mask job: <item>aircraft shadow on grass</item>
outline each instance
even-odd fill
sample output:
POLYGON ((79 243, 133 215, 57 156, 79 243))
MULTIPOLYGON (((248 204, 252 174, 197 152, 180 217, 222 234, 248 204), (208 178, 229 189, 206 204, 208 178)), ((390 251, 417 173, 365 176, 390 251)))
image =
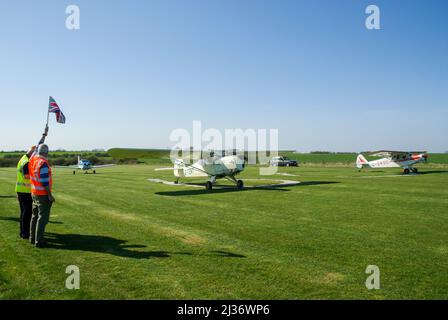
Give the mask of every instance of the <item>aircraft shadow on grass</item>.
POLYGON ((419 171, 418 174, 419 175, 431 174, 435 174, 448 173, 448 170, 434 170, 430 171, 419 171))
MULTIPOLYGON (((306 186, 321 185, 341 183, 337 181, 304 181, 297 184, 292 185, 264 186, 257 187, 257 186, 246 188, 239 190, 232 186, 222 186, 212 191, 203 190, 203 189, 188 190, 166 191, 156 192, 155 195, 168 196, 190 196, 195 195, 214 194, 221 193, 242 192, 253 191, 257 190, 280 191, 286 192, 290 191, 290 187, 297 188, 306 186)), ((193 184, 196 185, 203 185, 201 184, 193 184)))
MULTIPOLYGON (((65 250, 87 251, 92 252, 109 254, 121 257, 137 259, 164 258, 168 258, 172 255, 180 255, 193 256, 194 254, 186 252, 149 251, 134 251, 129 249, 145 248, 145 245, 126 245, 128 241, 105 236, 70 234, 64 234, 46 233, 46 238, 48 242, 47 248, 65 250)), ((244 255, 218 250, 204 255, 211 256, 234 258, 245 258, 244 255)))
POLYGON ((15 195, 0 195, 0 199, 12 199, 18 197, 15 195))
MULTIPOLYGON (((448 170, 431 170, 427 171, 420 171, 417 173, 416 174, 412 173, 409 175, 416 176, 428 174, 437 174, 448 173, 448 170)), ((378 173, 384 173, 389 172, 391 171, 377 170, 373 170, 375 171, 365 172, 363 173, 370 173, 373 175, 377 174, 378 173)), ((396 175, 406 175, 403 173, 399 173, 396 175)), ((368 176, 367 174, 366 176, 368 176)))

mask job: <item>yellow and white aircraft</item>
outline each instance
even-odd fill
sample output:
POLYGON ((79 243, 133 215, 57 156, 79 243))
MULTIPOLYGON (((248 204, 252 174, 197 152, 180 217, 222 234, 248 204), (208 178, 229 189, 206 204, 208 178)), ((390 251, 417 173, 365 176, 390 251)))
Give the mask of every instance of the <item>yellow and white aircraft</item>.
POLYGON ((228 179, 229 181, 234 182, 238 190, 243 189, 244 185, 243 180, 236 180, 236 175, 244 171, 245 165, 244 157, 237 155, 225 155, 224 151, 221 156, 217 156, 215 152, 211 151, 207 156, 203 158, 201 153, 201 159, 198 160, 191 165, 186 163, 183 159, 176 159, 174 165, 174 176, 177 178, 175 182, 177 184, 181 178, 210 177, 205 186, 207 190, 211 190, 217 179, 222 178, 228 179))
POLYGON ((356 160, 356 166, 358 169, 367 168, 384 168, 403 167, 403 174, 408 174, 412 171, 413 173, 417 173, 418 169, 412 166, 418 163, 426 163, 428 158, 426 151, 394 151, 383 150, 375 152, 370 156, 384 157, 381 159, 369 161, 361 154, 359 154, 356 160))

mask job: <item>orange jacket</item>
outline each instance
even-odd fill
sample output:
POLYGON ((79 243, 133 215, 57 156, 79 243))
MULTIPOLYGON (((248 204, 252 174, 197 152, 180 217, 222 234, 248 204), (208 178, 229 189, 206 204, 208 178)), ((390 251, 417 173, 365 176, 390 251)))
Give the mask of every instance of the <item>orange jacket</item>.
POLYGON ((44 185, 48 185, 51 192, 52 184, 52 174, 50 166, 47 159, 45 159, 37 155, 33 155, 29 162, 29 170, 31 186, 31 194, 39 196, 49 195, 44 185), (48 168, 48 172, 43 168, 44 164, 48 168))

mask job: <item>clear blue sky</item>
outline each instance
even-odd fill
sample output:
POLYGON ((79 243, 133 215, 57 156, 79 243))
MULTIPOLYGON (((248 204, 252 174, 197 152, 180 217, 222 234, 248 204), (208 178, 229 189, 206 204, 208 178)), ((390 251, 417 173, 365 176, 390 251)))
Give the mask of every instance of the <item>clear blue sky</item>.
POLYGON ((44 126, 49 94, 55 97, 67 117, 67 125, 56 124, 52 114, 49 142, 50 148, 81 149, 118 147, 164 148, 172 145, 168 135, 176 128, 191 129, 193 120, 202 120, 204 128, 279 128, 280 147, 302 151, 318 150, 353 151, 389 148, 396 149, 425 149, 435 152, 448 151, 448 1, 309 0, 305 1, 222 0, 140 1, 47 0, 43 1, 2 1, 0 13, 0 103, 1 107, 0 150, 24 149, 37 141, 44 126), (381 8, 381 30, 375 31, 365 29, 365 7, 374 3, 381 8), (81 30, 73 31, 65 29, 66 5, 78 4, 81 11, 81 30))

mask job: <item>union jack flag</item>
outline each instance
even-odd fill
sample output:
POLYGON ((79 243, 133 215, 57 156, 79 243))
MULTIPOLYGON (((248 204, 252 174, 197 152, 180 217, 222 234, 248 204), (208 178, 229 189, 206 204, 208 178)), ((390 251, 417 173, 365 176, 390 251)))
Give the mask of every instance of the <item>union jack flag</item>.
POLYGON ((57 122, 60 123, 64 124, 66 120, 66 119, 64 115, 58 105, 54 99, 50 96, 49 99, 49 113, 55 113, 57 122))

